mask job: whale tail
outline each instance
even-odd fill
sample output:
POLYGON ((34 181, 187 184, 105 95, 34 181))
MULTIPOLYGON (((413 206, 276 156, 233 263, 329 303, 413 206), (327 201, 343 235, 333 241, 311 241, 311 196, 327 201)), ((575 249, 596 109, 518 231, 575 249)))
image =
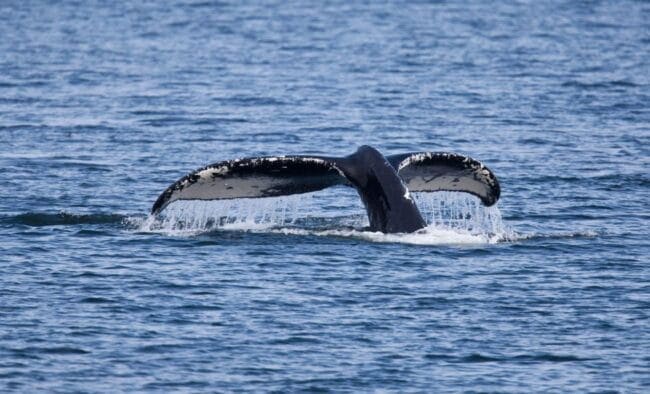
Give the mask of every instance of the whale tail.
POLYGON ((259 198, 306 193, 321 190, 328 187, 345 183, 346 179, 336 165, 336 159, 332 158, 313 156, 279 156, 275 157, 261 157, 240 159, 218 162, 196 170, 181 178, 168 187, 158 198, 152 208, 151 213, 156 214, 163 210, 169 204, 178 200, 216 200, 242 198, 259 198))
POLYGON ((151 213, 156 215, 172 202, 179 200, 209 200, 270 197, 311 192, 337 185, 355 186, 366 205, 372 228, 390 232, 412 231, 423 226, 423 222, 418 212, 410 215, 417 224, 392 228, 387 218, 402 216, 397 222, 410 221, 408 217, 404 220, 404 210, 410 210, 414 205, 408 196, 408 191, 456 191, 469 193, 479 197, 485 205, 490 206, 498 200, 500 193, 499 183, 493 173, 481 163, 471 158, 451 153, 434 153, 428 152, 410 153, 385 157, 373 148, 365 146, 352 155, 340 158, 315 156, 284 156, 248 158, 218 162, 199 169, 183 177, 168 187, 158 198, 152 208, 151 213))

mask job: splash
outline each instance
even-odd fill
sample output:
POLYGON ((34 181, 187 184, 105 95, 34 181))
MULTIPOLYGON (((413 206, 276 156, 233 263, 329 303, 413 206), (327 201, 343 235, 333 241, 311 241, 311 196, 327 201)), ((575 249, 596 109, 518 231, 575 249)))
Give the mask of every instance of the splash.
POLYGON ((484 206, 479 199, 466 193, 450 192, 437 192, 435 193, 413 193, 415 201, 427 223, 429 228, 445 229, 477 236, 483 236, 495 241, 506 240, 510 239, 515 233, 504 223, 498 204, 488 207, 484 206))
POLYGON ((404 243, 422 245, 449 244, 478 244, 493 243, 512 239, 513 233, 504 223, 498 206, 486 207, 474 196, 455 192, 438 192, 434 193, 412 193, 427 223, 427 227, 417 232, 409 234, 386 234, 361 230, 369 224, 356 195, 319 194, 315 199, 314 193, 258 199, 243 199, 212 201, 179 201, 172 204, 158 217, 149 217, 138 226, 138 231, 162 233, 173 236, 194 235, 211 231, 232 230, 256 232, 281 233, 288 235, 312 235, 356 238, 374 242, 404 243))
POLYGON ((149 216, 139 227, 139 231, 150 232, 161 232, 175 235, 194 234, 222 229, 227 230, 260 230, 293 225, 302 217, 308 216, 306 209, 310 206, 311 194, 304 194, 281 197, 276 197, 256 199, 241 199, 210 201, 178 201, 170 205, 157 217, 149 216))

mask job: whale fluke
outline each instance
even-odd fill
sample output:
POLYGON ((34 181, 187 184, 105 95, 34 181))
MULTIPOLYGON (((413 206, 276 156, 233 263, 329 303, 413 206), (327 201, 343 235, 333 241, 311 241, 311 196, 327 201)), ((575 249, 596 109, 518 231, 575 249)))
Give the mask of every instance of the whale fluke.
POLYGON ((491 171, 480 162, 469 157, 453 153, 439 152, 419 152, 388 156, 387 159, 396 170, 410 191, 415 192, 456 191, 469 193, 479 197, 486 207, 496 203, 500 196, 500 186, 496 177, 491 171))
POLYGON ((500 196, 500 185, 493 173, 481 163, 471 158, 457 154, 423 152, 402 154, 385 157, 373 147, 362 146, 353 154, 342 158, 314 156, 286 156, 247 158, 218 162, 199 169, 181 178, 168 187, 158 198, 152 208, 151 213, 156 215, 172 202, 179 200, 212 200, 242 198, 260 198, 312 192, 336 185, 345 185, 355 187, 364 203, 368 214, 371 230, 386 232, 413 232, 426 225, 414 202, 409 195, 409 191, 456 191, 470 193, 480 198, 485 205, 493 205, 500 196))
POLYGON ((321 190, 334 185, 346 183, 346 179, 336 167, 334 159, 314 156, 280 156, 276 157, 262 157, 238 159, 213 163, 197 170, 181 178, 166 189, 158 198, 152 208, 151 214, 157 214, 169 204, 177 200, 216 200, 242 198, 258 198, 305 193, 321 190))

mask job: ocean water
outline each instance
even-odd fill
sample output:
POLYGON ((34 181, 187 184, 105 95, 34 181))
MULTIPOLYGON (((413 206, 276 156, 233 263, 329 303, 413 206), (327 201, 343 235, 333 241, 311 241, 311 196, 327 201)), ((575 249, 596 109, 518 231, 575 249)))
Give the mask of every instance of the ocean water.
POLYGON ((0 392, 269 392, 646 392, 650 390, 650 3, 642 1, 295 2, 205 1, 6 1, 0 5, 0 392), (172 205, 162 219, 147 217, 156 196, 180 176, 207 163, 238 157, 285 154, 347 155, 366 143, 388 154, 416 151, 453 151, 481 160, 497 174, 503 193, 498 206, 486 210, 472 197, 452 193, 424 194, 417 198, 431 225, 421 234, 386 235, 364 231, 364 211, 354 191, 344 187, 284 199, 172 205))

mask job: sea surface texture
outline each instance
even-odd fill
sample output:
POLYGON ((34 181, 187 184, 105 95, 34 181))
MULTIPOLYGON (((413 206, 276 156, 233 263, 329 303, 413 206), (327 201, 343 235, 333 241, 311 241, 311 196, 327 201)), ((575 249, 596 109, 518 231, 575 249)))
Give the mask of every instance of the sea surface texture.
POLYGON ((0 6, 0 392, 375 392, 650 392, 650 3, 643 1, 259 1, 1 1, 0 6), (205 164, 240 157, 289 154, 345 156, 368 143, 387 155, 415 151, 449 151, 468 155, 485 163, 500 179, 503 193, 497 207, 485 208, 471 195, 446 192, 415 195, 430 225, 419 234, 386 235, 365 230, 367 219, 355 189, 342 186, 310 194, 273 199, 174 203, 157 219, 147 215, 159 194, 176 179, 205 164))

